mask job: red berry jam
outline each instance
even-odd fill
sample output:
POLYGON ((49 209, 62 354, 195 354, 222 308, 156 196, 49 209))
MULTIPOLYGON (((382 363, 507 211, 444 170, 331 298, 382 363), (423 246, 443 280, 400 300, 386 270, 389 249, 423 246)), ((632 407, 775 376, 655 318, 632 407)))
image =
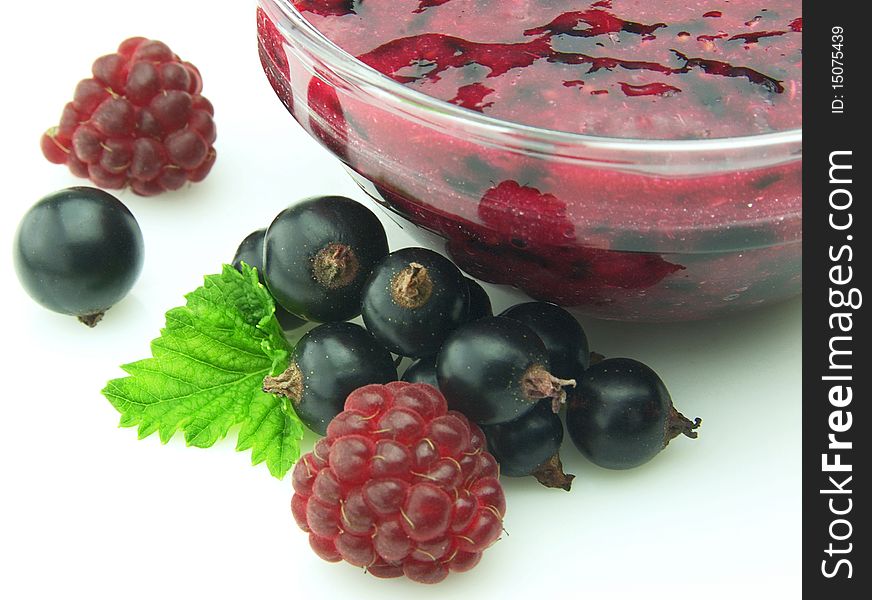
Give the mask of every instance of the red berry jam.
MULTIPOLYGON (((793 149, 732 141, 714 150, 703 143, 699 153, 688 152, 687 143, 787 132, 801 128, 801 8, 798 0, 712 2, 604 0, 293 0, 300 15, 337 46, 393 80, 423 94, 502 121, 552 131, 627 140, 631 149, 562 148, 559 133, 548 149, 480 135, 462 123, 437 123, 439 116, 402 104, 392 106, 334 76, 329 66, 299 48, 281 10, 288 2, 263 0, 258 22, 261 57, 273 88, 302 125, 343 160, 362 185, 380 202, 417 224, 447 239, 450 256, 468 273, 488 281, 518 286, 529 294, 603 317, 646 320, 699 318, 791 297, 800 291, 801 161, 798 142, 793 149), (639 140, 651 141, 649 155, 639 140)), ((523 139, 524 129, 505 123, 523 139)))

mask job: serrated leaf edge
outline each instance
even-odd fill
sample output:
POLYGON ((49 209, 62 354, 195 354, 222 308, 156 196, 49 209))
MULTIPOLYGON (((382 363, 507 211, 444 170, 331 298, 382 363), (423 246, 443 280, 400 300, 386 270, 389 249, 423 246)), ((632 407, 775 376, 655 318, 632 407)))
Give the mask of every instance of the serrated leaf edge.
MULTIPOLYGON (((266 375, 276 375, 286 368, 292 351, 276 319, 274 302, 270 294, 258 279, 257 269, 242 262, 241 271, 228 264, 222 265, 222 273, 204 276, 203 289, 214 286, 220 278, 226 276, 247 278, 268 308, 267 312, 252 328, 264 335, 260 345, 264 354, 271 362, 271 369, 250 373, 236 382, 251 378, 263 379, 266 375), (281 347, 274 344, 279 339, 281 347)), ((268 439, 265 449, 278 437, 278 464, 267 463, 268 471, 275 477, 281 480, 300 455, 299 445, 291 446, 285 443, 286 432, 297 442, 302 439, 304 431, 302 423, 295 414, 291 417, 278 396, 261 392, 257 392, 273 398, 274 406, 268 410, 252 432, 243 440, 237 432, 236 451, 252 450, 252 466, 268 461, 270 452, 263 448, 256 452, 254 448, 257 433, 265 423, 271 411, 277 410, 285 425, 268 439)), ((184 429, 195 416, 193 415, 179 421, 173 430, 165 434, 158 423, 153 423, 148 426, 142 422, 142 416, 126 413, 118 406, 132 403, 131 399, 117 392, 118 381, 126 378, 117 378, 109 381, 101 392, 120 413, 119 427, 128 428, 138 426, 137 437, 143 439, 158 431, 160 442, 165 445, 180 431, 184 433, 186 446, 206 448, 229 435, 220 433, 211 444, 201 446, 194 444, 184 429)), ((192 301, 200 288, 184 295, 186 305, 170 309, 164 314, 168 324, 181 311, 195 316, 202 313, 202 307, 192 301)), ((149 345, 153 359, 157 358, 155 354, 156 348, 160 353, 179 354, 176 350, 159 345, 159 341, 171 327, 166 324, 160 331, 160 336, 152 340, 149 345)), ((240 425, 244 427, 251 418, 251 404, 256 394, 252 394, 246 406, 245 415, 235 419, 230 429, 240 425)), ((130 376, 149 358, 121 365, 121 369, 130 376)), ((189 356, 191 360, 227 372, 233 372, 189 356)), ((246 349, 228 346, 232 351, 255 356, 246 349)), ((210 338, 215 343, 227 346, 223 341, 210 338)), ((159 373, 163 377, 174 378, 166 373, 159 373)), ((156 404, 166 401, 155 397, 156 404)), ((203 388, 195 393, 201 393, 211 388, 203 388)), ((196 435, 208 430, 206 425, 196 435)), ((242 318, 243 325, 252 326, 242 318)), ((177 323, 184 325, 184 321, 178 318, 177 323)), ((180 379, 179 383, 190 384, 180 379)), ((154 397, 146 388, 146 393, 154 397)), ((178 396, 174 401, 186 396, 178 396)))

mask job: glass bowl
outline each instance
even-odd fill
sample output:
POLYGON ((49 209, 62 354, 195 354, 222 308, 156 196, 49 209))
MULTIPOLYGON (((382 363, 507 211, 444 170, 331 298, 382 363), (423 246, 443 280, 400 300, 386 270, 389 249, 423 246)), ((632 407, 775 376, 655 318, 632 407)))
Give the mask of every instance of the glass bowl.
POLYGON ((547 130, 497 119, 428 96, 393 81, 342 50, 320 33, 286 0, 258 0, 258 42, 262 66, 277 95, 299 124, 340 159, 360 186, 381 205, 419 227, 422 237, 433 232, 445 240, 445 251, 466 273, 488 282, 516 286, 534 298, 555 302, 582 314, 608 319, 658 321, 707 318, 784 300, 801 293, 801 129, 741 137, 694 140, 649 140, 600 137, 547 130))

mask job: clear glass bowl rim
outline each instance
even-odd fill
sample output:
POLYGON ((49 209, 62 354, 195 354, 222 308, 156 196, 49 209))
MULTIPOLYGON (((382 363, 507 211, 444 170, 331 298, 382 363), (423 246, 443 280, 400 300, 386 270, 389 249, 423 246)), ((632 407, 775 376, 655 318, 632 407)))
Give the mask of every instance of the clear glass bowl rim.
MULTIPOLYGON (((490 116, 452 104, 423 93, 397 82, 354 57, 326 37, 317 29, 295 8, 290 0, 259 0, 259 5, 272 4, 277 7, 303 40, 307 51, 311 52, 337 75, 351 82, 377 90, 399 101, 446 116, 474 127, 480 135, 487 136, 487 132, 501 138, 510 133, 516 145, 522 147, 528 144, 534 147, 546 145, 560 146, 564 150, 574 147, 591 149, 654 153, 684 153, 731 152, 745 150, 765 150, 802 143, 802 128, 759 134, 723 138, 689 139, 655 139, 621 138, 590 135, 540 128, 490 116)), ((286 38, 290 35, 280 23, 275 24, 286 38)))

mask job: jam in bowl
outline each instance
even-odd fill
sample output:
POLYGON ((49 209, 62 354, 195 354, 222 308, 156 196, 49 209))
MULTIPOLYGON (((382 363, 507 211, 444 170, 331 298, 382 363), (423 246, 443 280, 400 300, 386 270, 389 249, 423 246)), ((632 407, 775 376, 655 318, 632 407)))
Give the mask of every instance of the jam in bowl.
POLYGON ((649 1, 441 0, 260 0, 257 16, 260 63, 278 97, 303 128, 341 160, 361 187, 387 209, 445 240, 445 251, 464 271, 485 281, 516 286, 534 298, 557 302, 582 314, 624 320, 671 320, 704 318, 788 299, 801 292, 801 8, 798 0, 712 2, 706 8, 679 0, 649 1))

